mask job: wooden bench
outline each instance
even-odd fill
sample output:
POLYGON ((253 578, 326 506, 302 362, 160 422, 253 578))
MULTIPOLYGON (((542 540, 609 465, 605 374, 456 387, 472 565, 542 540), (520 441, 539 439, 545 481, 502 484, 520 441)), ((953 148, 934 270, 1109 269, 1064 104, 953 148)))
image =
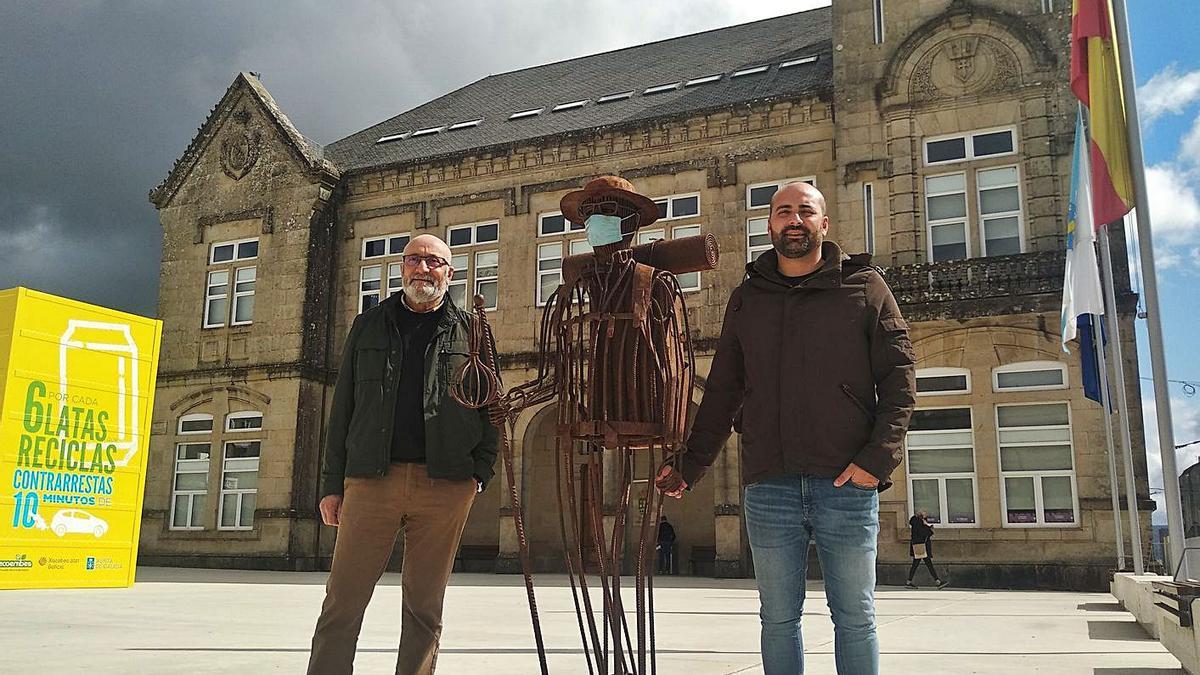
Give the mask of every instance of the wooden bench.
POLYGON ((1157 581, 1152 583, 1154 595, 1155 606, 1163 609, 1177 618, 1180 626, 1185 628, 1193 626, 1192 602, 1200 596, 1200 584, 1184 583, 1173 581, 1157 581))

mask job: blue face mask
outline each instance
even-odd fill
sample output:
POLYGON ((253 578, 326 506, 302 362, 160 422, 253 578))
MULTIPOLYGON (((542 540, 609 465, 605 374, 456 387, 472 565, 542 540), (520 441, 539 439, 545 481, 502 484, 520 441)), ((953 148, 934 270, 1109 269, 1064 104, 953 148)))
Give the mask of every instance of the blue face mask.
POLYGON ((594 247, 598 247, 619 242, 622 238, 621 229, 622 219, 618 216, 614 215, 592 214, 585 220, 588 242, 594 247))

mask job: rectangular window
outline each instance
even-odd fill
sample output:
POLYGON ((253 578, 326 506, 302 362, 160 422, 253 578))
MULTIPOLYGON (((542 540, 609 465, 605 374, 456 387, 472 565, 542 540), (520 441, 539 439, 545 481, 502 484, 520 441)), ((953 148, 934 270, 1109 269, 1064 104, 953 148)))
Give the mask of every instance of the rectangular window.
POLYGON ((562 246, 561 241, 538 245, 536 306, 544 306, 562 282, 562 246))
POLYGON ((1005 525, 1024 526, 1058 526, 1075 524, 1078 520, 1074 484, 1073 450, 1068 403, 1044 403, 1040 404, 1005 405, 996 406, 1001 471, 1004 482, 1005 525))
POLYGON ((245 325, 252 322, 256 279, 256 267, 248 267, 235 270, 234 301, 231 326, 245 325))
POLYGON ((388 263, 387 294, 389 298, 403 289, 403 279, 402 274, 403 264, 400 262, 388 263))
POLYGON ((492 310, 496 309, 498 305, 498 251, 479 252, 475 256, 475 294, 483 296, 485 309, 492 310))
POLYGON ((930 176, 925 178, 926 199, 926 214, 928 226, 929 250, 930 260, 937 262, 952 260, 965 259, 969 256, 966 215, 966 189, 964 172, 939 176, 930 176))
POLYGON ((746 192, 747 210, 761 208, 766 208, 770 206, 771 199, 777 190, 784 185, 795 182, 804 182, 815 186, 815 178, 810 176, 805 178, 796 178, 749 185, 746 192))
POLYGON ((210 249, 209 265, 250 260, 257 258, 259 244, 256 238, 227 242, 214 243, 210 249))
POLYGON ((206 502, 210 452, 212 446, 207 442, 201 443, 179 443, 176 447, 176 456, 175 471, 172 492, 172 510, 169 529, 178 530, 192 530, 203 529, 203 515, 206 502))
POLYGON ((586 227, 582 224, 578 224, 567 221, 562 213, 556 212, 539 214, 539 236, 560 235, 568 232, 583 231, 586 227))
POLYGON ((759 217, 747 219, 747 262, 751 262, 757 258, 761 253, 772 248, 770 237, 768 230, 768 217, 759 217))
POLYGON ((690 195, 679 195, 657 198, 653 200, 659 208, 660 220, 668 220, 696 216, 700 214, 699 199, 699 193, 690 195))
POLYGON ((229 304, 229 270, 210 271, 207 282, 205 306, 204 327, 209 328, 224 326, 229 304))
POLYGON ((983 254, 989 256, 1018 254, 1022 252, 1021 207, 1018 170, 1016 166, 979 170, 976 174, 983 254))
POLYGON ((593 248, 587 239, 581 239, 579 240, 574 240, 569 242, 569 255, 575 255, 592 252, 593 248))
POLYGON ((466 298, 468 283, 468 274, 469 256, 465 254, 456 254, 452 256, 451 264, 455 272, 455 277, 449 285, 448 294, 457 307, 470 311, 473 306, 466 303, 466 298))
POLYGON ((381 284, 381 265, 376 265, 362 267, 360 271, 360 292, 359 313, 364 312, 378 305, 381 300, 380 294, 381 284))
POLYGON ((976 496, 974 454, 971 408, 957 408, 915 410, 906 442, 907 446, 908 475, 913 512, 926 511, 930 521, 950 526, 974 526, 976 522, 976 496))
POLYGON ((213 428, 213 419, 212 415, 206 414, 191 414, 181 417, 179 421, 178 432, 181 435, 210 433, 213 428))
MULTIPOLYGON (((697 291, 701 290, 701 285, 700 272, 692 272, 677 275, 677 280, 681 289, 686 292, 697 291)), ((699 235, 701 230, 699 225, 690 225, 672 228, 672 239, 679 239, 699 235)))
POLYGON ((922 396, 963 394, 970 393, 970 376, 968 370, 955 368, 926 368, 917 370, 916 377, 916 394, 922 396))
POLYGON ((253 411, 245 411, 230 413, 226 418, 226 432, 236 432, 262 429, 263 419, 262 413, 253 411))
POLYGON ((873 0, 873 14, 874 44, 882 44, 885 38, 884 27, 884 17, 883 0, 873 0))
POLYGON ((1052 361, 1038 361, 1013 364, 998 367, 993 370, 993 390, 997 392, 1008 391, 1023 391, 1064 389, 1068 387, 1066 364, 1052 361))
POLYGON ((864 225, 865 251, 870 254, 875 254, 875 210, 873 188, 873 183, 863 183, 864 225))
POLYGON ((226 530, 247 530, 252 528, 255 508, 260 457, 260 440, 228 442, 224 443, 224 457, 222 467, 220 512, 218 517, 219 529, 226 530))
POLYGON ((1001 156, 1015 153, 1015 131, 1011 129, 1003 129, 967 133, 946 137, 927 139, 924 144, 926 165, 932 165, 1001 156))
POLYGON ((498 221, 480 223, 469 225, 452 227, 447 229, 447 239, 450 247, 464 246, 498 241, 498 221))
POLYGON ((367 239, 363 240, 362 259, 368 259, 402 254, 404 248, 411 238, 409 233, 367 239))

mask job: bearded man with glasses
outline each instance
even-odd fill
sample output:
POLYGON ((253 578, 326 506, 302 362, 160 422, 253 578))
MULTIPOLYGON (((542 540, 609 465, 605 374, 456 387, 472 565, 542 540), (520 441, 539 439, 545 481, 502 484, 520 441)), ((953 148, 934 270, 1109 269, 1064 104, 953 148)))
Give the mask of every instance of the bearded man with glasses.
POLYGON ((404 249, 403 290, 358 316, 347 337, 334 391, 322 470, 320 511, 324 524, 338 528, 327 592, 314 634, 308 673, 314 675, 351 673, 363 616, 375 586, 386 567, 398 535, 404 534, 401 633, 396 673, 433 674, 441 634, 443 599, 463 529, 474 498, 493 476, 499 432, 490 424, 486 409, 476 410, 459 405, 449 393, 453 373, 467 360, 470 313, 454 305, 447 292, 454 273, 447 244, 428 234, 413 238, 404 249))

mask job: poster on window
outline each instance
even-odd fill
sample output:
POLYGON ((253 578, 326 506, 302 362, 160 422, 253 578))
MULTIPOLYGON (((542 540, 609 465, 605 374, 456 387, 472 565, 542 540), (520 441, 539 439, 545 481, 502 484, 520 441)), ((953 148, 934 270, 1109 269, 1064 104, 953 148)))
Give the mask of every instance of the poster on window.
POLYGON ((162 322, 21 288, 0 291, 0 473, 5 487, 0 493, 0 589, 31 588, 127 587, 134 581, 151 416, 162 322))

